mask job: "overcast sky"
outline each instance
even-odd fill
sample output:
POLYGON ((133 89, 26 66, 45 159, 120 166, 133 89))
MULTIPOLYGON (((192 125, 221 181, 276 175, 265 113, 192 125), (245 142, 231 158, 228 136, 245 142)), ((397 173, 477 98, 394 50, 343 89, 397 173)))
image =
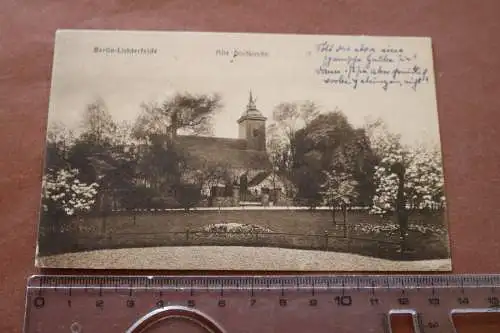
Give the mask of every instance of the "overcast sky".
POLYGON ((324 57, 315 51, 315 45, 325 40, 346 45, 358 45, 363 42, 372 45, 390 44, 395 47, 404 47, 408 54, 418 54, 419 64, 432 71, 432 53, 428 39, 397 39, 358 37, 330 37, 320 36, 213 34, 138 32, 88 32, 63 32, 57 36, 49 111, 49 122, 60 121, 72 129, 79 125, 85 106, 98 98, 102 98, 114 119, 132 121, 138 116, 141 102, 160 101, 177 92, 187 92, 208 94, 217 93, 221 94, 224 107, 216 119, 215 135, 222 137, 237 137, 238 131, 236 121, 244 111, 250 89, 257 99, 257 107, 266 116, 271 118, 273 109, 278 103, 305 100, 315 101, 325 111, 333 110, 338 107, 346 114, 353 125, 362 127, 367 117, 375 118, 380 117, 388 124, 390 130, 401 133, 405 144, 420 141, 439 143, 439 130, 435 97, 434 78, 432 72, 429 84, 421 85, 416 92, 407 87, 390 88, 387 92, 378 86, 364 86, 356 90, 325 84, 315 71, 324 57), (134 55, 95 53, 94 47, 105 47, 157 48, 157 54, 134 55), (217 56, 215 51, 224 49, 232 53, 234 49, 268 52, 266 57, 230 56, 217 56))

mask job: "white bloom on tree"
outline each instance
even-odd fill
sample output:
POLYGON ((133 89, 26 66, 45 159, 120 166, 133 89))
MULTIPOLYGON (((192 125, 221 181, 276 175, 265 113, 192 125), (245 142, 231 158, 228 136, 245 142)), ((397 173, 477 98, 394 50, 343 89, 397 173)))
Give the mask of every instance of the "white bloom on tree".
POLYGON ((324 172, 326 176, 326 180, 322 187, 323 191, 319 193, 322 194, 324 203, 331 206, 343 204, 349 205, 357 196, 356 187, 357 183, 350 175, 343 173, 335 173, 334 171, 330 172, 324 172))
POLYGON ((97 194, 98 183, 86 184, 77 179, 78 169, 65 170, 61 169, 56 171, 50 170, 45 174, 42 184, 43 186, 43 202, 42 206, 45 212, 51 209, 48 207, 54 207, 63 211, 66 215, 71 216, 79 212, 86 212, 90 210, 95 202, 94 198, 97 194))
POLYGON ((437 150, 431 150, 422 148, 412 149, 404 149, 391 145, 383 146, 378 150, 384 154, 379 165, 375 168, 374 177, 376 185, 376 193, 373 198, 373 206, 370 213, 377 214, 385 214, 395 211, 399 185, 399 177, 394 168, 400 164, 403 168, 403 196, 407 209, 413 210, 430 209, 441 207, 444 203, 443 186, 444 182, 443 175, 443 171, 440 152, 437 150))

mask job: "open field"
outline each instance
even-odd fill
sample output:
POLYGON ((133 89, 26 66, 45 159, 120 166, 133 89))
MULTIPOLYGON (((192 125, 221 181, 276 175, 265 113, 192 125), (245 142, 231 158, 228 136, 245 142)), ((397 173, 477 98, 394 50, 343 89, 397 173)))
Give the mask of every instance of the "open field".
POLYGON ((402 255, 399 251, 399 233, 395 224, 362 211, 350 211, 347 215, 347 223, 344 227, 341 213, 336 214, 336 225, 332 221, 331 212, 324 210, 313 211, 303 210, 253 209, 249 210, 212 210, 141 212, 136 213, 124 212, 117 212, 107 216, 91 216, 75 218, 66 228, 65 232, 42 236, 40 243, 40 255, 46 255, 102 249, 133 248, 172 246, 228 246, 273 247, 342 252, 348 252, 388 259, 421 260, 449 258, 448 237, 442 214, 432 215, 418 215, 410 219, 410 229, 408 237, 409 252, 402 255), (268 229, 270 232, 243 233, 239 232, 206 232, 207 226, 223 223, 250 224, 268 229))

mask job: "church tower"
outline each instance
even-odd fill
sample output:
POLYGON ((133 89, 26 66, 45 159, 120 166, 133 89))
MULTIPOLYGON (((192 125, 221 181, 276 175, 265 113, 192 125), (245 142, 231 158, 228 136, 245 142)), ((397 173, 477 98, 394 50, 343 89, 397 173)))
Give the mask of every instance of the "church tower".
POLYGON ((255 100, 252 95, 252 93, 250 90, 249 101, 246 109, 242 115, 238 120, 239 128, 239 138, 247 140, 247 149, 265 151, 266 149, 266 122, 267 118, 263 116, 261 112, 256 108, 255 100))

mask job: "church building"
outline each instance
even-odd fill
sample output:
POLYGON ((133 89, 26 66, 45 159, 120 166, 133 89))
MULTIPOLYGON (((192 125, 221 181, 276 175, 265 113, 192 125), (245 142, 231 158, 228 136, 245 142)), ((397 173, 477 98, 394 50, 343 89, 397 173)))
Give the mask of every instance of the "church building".
MULTIPOLYGON (((266 118, 257 107, 251 92, 247 106, 237 121, 238 131, 238 138, 227 138, 177 135, 177 143, 187 154, 187 163, 190 168, 199 170, 201 172, 214 171, 207 176, 215 177, 215 183, 208 181, 201 190, 207 195, 221 197, 232 197, 233 205, 235 201, 256 200, 262 195, 262 183, 268 183, 272 178, 272 188, 279 190, 283 188, 282 182, 274 173, 266 148, 266 118)), ((263 189, 267 190, 268 186, 263 189)))

